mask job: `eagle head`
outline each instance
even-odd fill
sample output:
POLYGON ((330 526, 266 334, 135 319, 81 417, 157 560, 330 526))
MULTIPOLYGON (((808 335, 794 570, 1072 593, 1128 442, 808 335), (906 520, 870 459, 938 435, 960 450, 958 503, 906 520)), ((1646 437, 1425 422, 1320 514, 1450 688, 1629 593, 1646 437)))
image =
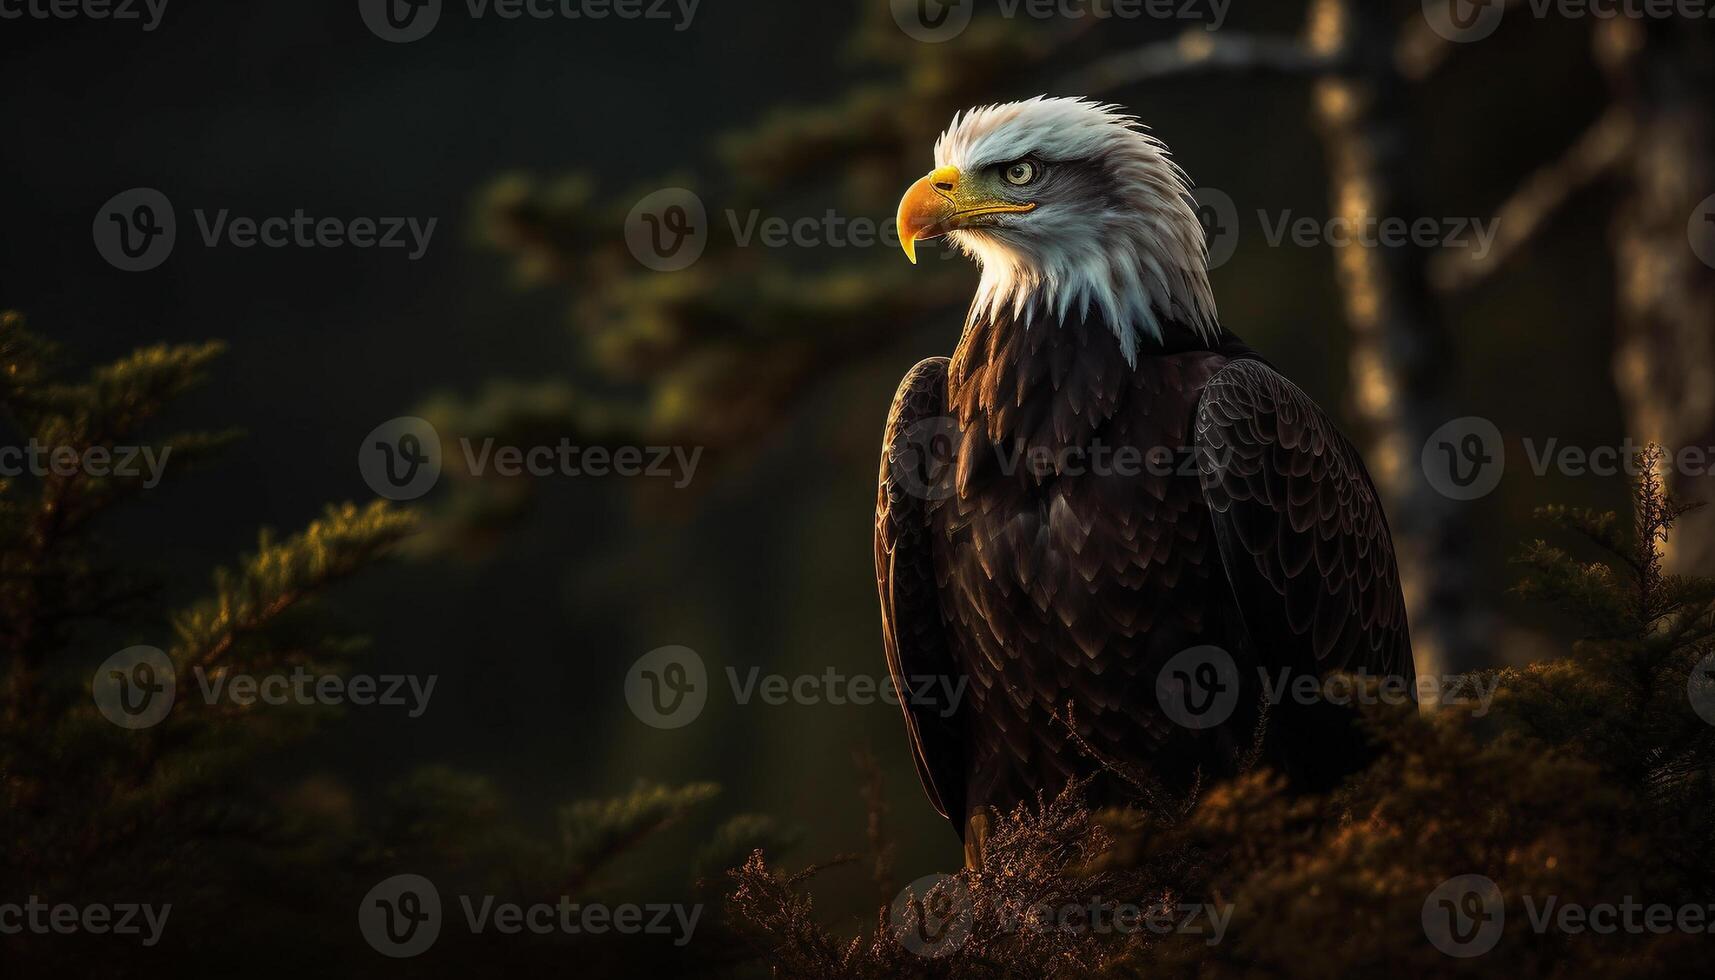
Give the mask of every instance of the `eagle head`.
POLYGON ((1025 322, 1099 314, 1116 334, 1127 361, 1134 363, 1140 341, 1163 339, 1163 321, 1178 323, 1209 339, 1219 331, 1207 273, 1207 246, 1186 175, 1171 159, 1165 146, 1119 108, 1082 99, 1039 97, 1025 101, 974 108, 957 115, 935 143, 935 169, 917 181, 902 198, 897 218, 901 244, 913 263, 916 241, 946 236, 980 264, 982 276, 970 317, 1009 315, 1025 322))

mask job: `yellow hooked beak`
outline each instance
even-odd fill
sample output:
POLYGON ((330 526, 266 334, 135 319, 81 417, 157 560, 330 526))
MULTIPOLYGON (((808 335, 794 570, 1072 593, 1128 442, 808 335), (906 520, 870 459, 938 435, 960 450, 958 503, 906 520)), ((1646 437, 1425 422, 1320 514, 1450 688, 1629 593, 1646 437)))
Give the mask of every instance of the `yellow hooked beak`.
POLYGON ((910 262, 916 263, 915 243, 919 240, 936 238, 969 224, 972 219, 988 214, 1029 212, 1035 209, 1035 203, 1018 203, 1006 200, 971 187, 956 167, 948 166, 939 168, 915 182, 902 198, 897 215, 897 226, 902 247, 910 262))

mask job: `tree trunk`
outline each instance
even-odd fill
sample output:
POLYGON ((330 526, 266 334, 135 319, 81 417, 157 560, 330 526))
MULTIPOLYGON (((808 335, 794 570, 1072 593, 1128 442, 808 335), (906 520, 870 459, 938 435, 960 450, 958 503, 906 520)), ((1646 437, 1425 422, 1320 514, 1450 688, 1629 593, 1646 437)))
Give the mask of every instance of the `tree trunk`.
MULTIPOLYGON (((1336 251, 1337 275, 1352 333, 1351 378, 1354 411, 1367 430, 1367 459, 1388 506, 1408 604, 1418 671, 1426 674, 1472 667, 1485 644, 1483 618, 1469 588, 1469 535, 1463 505, 1433 490, 1419 467, 1422 447, 1436 429, 1460 413, 1449 412, 1447 377, 1456 361, 1438 300, 1427 284, 1427 254, 1422 248, 1350 245, 1336 251)), ((1394 59, 1398 26, 1388 5, 1350 0, 1314 0, 1307 28, 1309 45, 1318 51, 1348 51, 1348 69, 1319 77, 1312 94, 1313 110, 1329 168, 1331 216, 1352 222, 1424 216, 1412 183, 1420 157, 1413 152, 1414 124, 1409 115, 1407 83, 1394 59)))
MULTIPOLYGON (((1616 101, 1635 118, 1635 143, 1621 173, 1622 191, 1611 225, 1616 270, 1616 345, 1614 371, 1630 437, 1660 442, 1671 451, 1715 447, 1715 225, 1702 219, 1715 188, 1715 65, 1709 55, 1709 28, 1681 17, 1642 21, 1616 17, 1596 30, 1597 55, 1615 89, 1616 101), (1692 234, 1706 235, 1703 258, 1692 245, 1692 234)), ((1711 505, 1685 517, 1669 545, 1668 569, 1706 574, 1715 569, 1715 479, 1707 472, 1715 461, 1691 456, 1675 467, 1671 486, 1682 499, 1708 501, 1711 505)))

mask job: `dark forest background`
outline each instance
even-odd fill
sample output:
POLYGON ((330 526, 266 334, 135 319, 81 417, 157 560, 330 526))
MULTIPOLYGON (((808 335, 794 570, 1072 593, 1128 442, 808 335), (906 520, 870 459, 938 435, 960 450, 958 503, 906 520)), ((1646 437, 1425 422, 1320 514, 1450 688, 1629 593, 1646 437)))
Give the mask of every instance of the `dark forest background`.
MULTIPOLYGON (((1580 628, 1508 592, 1541 504, 1627 508, 1626 479, 1531 474, 1521 443, 1715 445, 1715 273, 1663 230, 1715 191, 1709 26, 1513 17, 1488 41, 1447 46, 1422 29, 1420 3, 1237 3, 1211 43, 1268 35, 1294 46, 1228 70, 1176 21, 1004 22, 984 15, 957 41, 919 45, 896 28, 884 3, 703 3, 688 31, 664 22, 470 19, 456 3, 426 40, 388 45, 369 33, 350 3, 173 1, 157 31, 113 22, 0 20, 0 305, 64 348, 74 373, 152 343, 225 342, 205 381, 166 410, 168 427, 244 431, 194 473, 139 494, 98 526, 104 547, 159 582, 152 606, 176 610, 209 592, 208 570, 254 547, 257 526, 301 529, 331 502, 372 498, 353 457, 366 433, 395 415, 422 414, 452 433, 707 446, 693 484, 556 478, 498 490, 452 476, 420 504, 423 526, 394 556, 320 596, 317 615, 367 639, 363 672, 434 674, 441 680, 425 717, 356 709, 255 756, 244 777, 284 800, 360 817, 426 765, 474 775, 504 807, 478 822, 549 837, 567 801, 627 796, 638 782, 721 787, 631 857, 624 890, 643 895, 680 889, 697 852, 735 814, 765 814, 803 862, 863 847, 867 816, 858 751, 877 760, 901 882, 958 866, 959 843, 923 799, 893 706, 739 706, 720 696, 690 729, 663 732, 637 722, 622 695, 626 669, 647 650, 682 643, 719 671, 883 676, 870 548, 879 429, 896 381, 918 358, 951 351, 974 270, 931 249, 916 270, 893 248, 719 249, 687 273, 651 273, 626 255, 621 222, 645 193, 680 184, 698 189, 724 239, 727 207, 792 218, 838 211, 884 222, 954 107, 1052 93, 1117 100, 1147 122, 1198 184, 1230 194, 1245 225, 1234 256, 1213 274, 1224 321, 1339 417, 1375 460, 1403 537, 1423 673, 1528 663, 1562 651, 1580 628), (1403 249, 1356 259, 1335 248, 1268 247, 1255 211, 1325 218, 1359 190, 1415 216, 1501 218, 1504 257, 1477 269, 1403 249), (191 208, 248 214, 407 215, 440 221, 420 262, 389 251, 201 248, 191 208), (1511 462, 1497 491, 1467 504, 1426 496, 1416 456, 1428 431, 1460 415, 1494 420, 1511 462), (131 275, 108 266, 90 242, 91 217, 113 194, 138 185, 161 189, 179 208, 180 246, 161 268, 131 275), (1356 275, 1381 283, 1378 315, 1368 320, 1356 275)), ((120 647, 172 639, 144 618, 79 624, 59 668, 81 677, 120 647)), ((327 885, 329 949, 360 945, 347 915, 372 880, 359 873, 327 885)), ((241 912, 260 935, 305 928, 302 909, 279 913, 264 874, 241 912)), ((1715 570, 1715 532, 1694 516, 1667 559, 1686 571, 1715 570)), ((875 886, 860 874, 828 877, 821 901, 861 922, 875 886)))

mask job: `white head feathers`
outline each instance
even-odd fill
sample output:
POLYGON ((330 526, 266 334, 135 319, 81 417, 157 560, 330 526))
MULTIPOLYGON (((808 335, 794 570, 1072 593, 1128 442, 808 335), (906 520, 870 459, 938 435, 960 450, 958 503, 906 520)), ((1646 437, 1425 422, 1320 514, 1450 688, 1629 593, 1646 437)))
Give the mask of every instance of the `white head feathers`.
POLYGON ((1206 239, 1190 198, 1190 182, 1162 144, 1118 108, 1080 99, 1039 97, 1027 101, 975 108, 956 116, 935 144, 936 167, 952 166, 967 174, 1028 157, 1042 162, 1049 174, 1036 193, 1037 209, 989 226, 954 230, 950 237, 982 267, 982 278, 970 312, 972 318, 1004 313, 1028 323, 1041 313, 1060 319, 1097 312, 1113 327, 1127 361, 1133 363, 1142 338, 1162 339, 1162 318, 1175 320, 1208 339, 1218 332, 1216 308, 1208 281, 1206 239))

